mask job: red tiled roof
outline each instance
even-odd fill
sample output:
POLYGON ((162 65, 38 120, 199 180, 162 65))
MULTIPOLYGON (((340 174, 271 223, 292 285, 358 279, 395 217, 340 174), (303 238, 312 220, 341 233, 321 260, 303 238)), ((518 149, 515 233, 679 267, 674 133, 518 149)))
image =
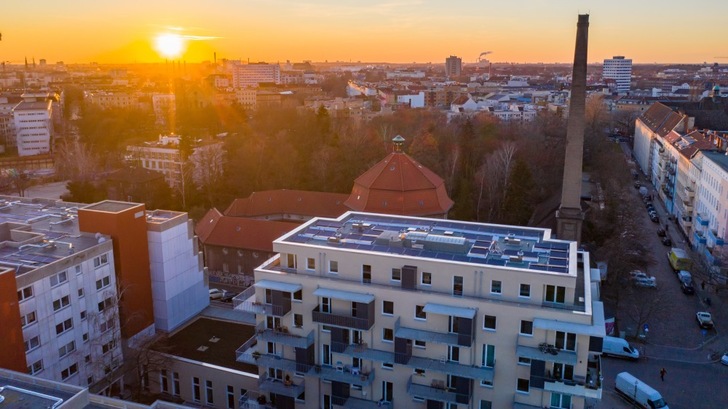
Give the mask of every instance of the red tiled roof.
POLYGON ((453 201, 448 197, 443 180, 433 172, 402 152, 393 152, 356 179, 351 194, 345 204, 353 210, 380 213, 420 216, 445 215, 453 205, 453 201))
POLYGON ((246 217, 256 217, 279 214, 290 214, 316 217, 337 217, 349 210, 344 204, 348 196, 344 194, 307 191, 280 189, 252 193, 248 198, 234 200, 224 212, 225 216, 246 217))
POLYGON ((656 102, 645 111, 639 119, 644 123, 655 133, 663 137, 664 137, 671 131, 676 128, 678 124, 682 121, 683 116, 662 103, 656 102))
POLYGON ((272 241, 299 226, 293 223, 224 216, 220 212, 213 208, 198 222, 195 228, 196 233, 204 245, 212 245, 272 252, 272 241))

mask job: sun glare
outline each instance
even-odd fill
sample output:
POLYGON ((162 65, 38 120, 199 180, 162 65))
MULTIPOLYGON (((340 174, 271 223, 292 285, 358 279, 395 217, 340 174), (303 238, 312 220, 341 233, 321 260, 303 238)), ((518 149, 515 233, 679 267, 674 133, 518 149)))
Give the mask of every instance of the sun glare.
POLYGON ((185 42, 183 37, 177 34, 165 33, 166 34, 161 34, 156 37, 154 42, 156 51, 166 58, 175 58, 181 56, 185 48, 185 42))

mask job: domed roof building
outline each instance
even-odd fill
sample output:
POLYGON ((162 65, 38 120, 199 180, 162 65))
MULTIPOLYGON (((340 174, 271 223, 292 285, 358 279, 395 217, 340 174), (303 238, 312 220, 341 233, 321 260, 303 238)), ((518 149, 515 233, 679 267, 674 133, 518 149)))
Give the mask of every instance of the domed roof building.
POLYGON ((419 163, 402 151, 402 146, 405 139, 398 135, 393 139, 394 145, 394 151, 355 180, 351 194, 344 204, 351 209, 357 211, 413 216, 434 217, 446 218, 448 212, 452 207, 454 203, 448 196, 443 179, 430 170, 419 163))

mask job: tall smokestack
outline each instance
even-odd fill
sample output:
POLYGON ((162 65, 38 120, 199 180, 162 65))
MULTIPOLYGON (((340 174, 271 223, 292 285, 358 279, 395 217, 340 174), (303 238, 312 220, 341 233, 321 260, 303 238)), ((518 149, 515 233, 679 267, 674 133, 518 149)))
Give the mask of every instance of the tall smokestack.
POLYGON ((561 204, 557 214, 557 237, 560 239, 580 242, 582 225, 584 215, 581 208, 581 190, 583 153, 585 122, 586 88, 588 37, 589 15, 579 15, 578 19, 569 111, 569 115, 567 123, 567 134, 561 204))

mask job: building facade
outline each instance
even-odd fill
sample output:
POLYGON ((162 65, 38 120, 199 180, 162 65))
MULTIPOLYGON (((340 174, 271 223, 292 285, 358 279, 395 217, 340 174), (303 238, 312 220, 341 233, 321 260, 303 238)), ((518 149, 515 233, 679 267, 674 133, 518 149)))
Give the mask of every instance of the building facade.
POLYGON ((605 329, 602 303, 597 299, 599 276, 589 269, 589 254, 578 250, 576 243, 552 239, 550 230, 350 212, 336 219, 314 219, 273 242, 278 254, 255 270, 255 286, 234 299, 236 310, 257 313, 257 346, 248 341, 241 347, 239 360, 258 364, 260 379, 257 392, 278 408, 323 408, 342 407, 374 408, 384 405, 397 408, 506 408, 583 408, 587 398, 599 399, 602 393, 600 355, 605 329))
POLYGON ((51 150, 51 140, 53 132, 52 111, 52 101, 23 101, 17 104, 13 109, 13 115, 15 134, 15 143, 17 146, 19 156, 28 156, 42 154, 48 154, 51 150))
POLYGON ((250 87, 256 87, 261 83, 268 83, 281 84, 281 73, 279 64, 255 63, 250 64, 237 64, 233 66, 233 85, 235 88, 250 87))
POLYGON ((445 76, 449 78, 458 77, 461 75, 462 69, 462 59, 459 57, 450 55, 445 61, 445 76))
POLYGON ((604 60, 603 65, 603 71, 602 75, 603 79, 614 80, 616 85, 616 92, 620 94, 625 94, 630 91, 631 83, 632 59, 627 59, 623 56, 614 56, 613 58, 604 60))

